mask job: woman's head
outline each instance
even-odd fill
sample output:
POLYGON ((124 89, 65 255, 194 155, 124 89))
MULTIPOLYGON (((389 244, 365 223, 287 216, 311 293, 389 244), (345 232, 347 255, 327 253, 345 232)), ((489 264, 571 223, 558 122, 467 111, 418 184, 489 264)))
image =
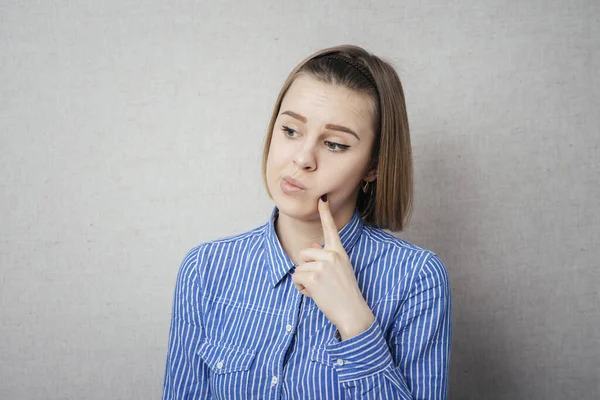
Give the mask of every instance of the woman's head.
POLYGON ((332 212, 354 210, 357 206, 366 223, 394 231, 403 229, 410 216, 412 197, 412 161, 408 122, 402 85, 394 69, 384 61, 356 46, 339 46, 317 52, 301 62, 289 75, 279 94, 269 126, 263 157, 263 175, 269 193, 281 211, 300 219, 311 219, 317 216, 317 199, 327 192, 332 212), (304 187, 299 191, 294 185, 304 187))

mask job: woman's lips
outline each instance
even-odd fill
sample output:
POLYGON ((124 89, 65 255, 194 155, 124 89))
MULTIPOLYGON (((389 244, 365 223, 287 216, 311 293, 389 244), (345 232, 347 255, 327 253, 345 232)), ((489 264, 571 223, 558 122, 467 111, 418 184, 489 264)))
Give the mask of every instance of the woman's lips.
POLYGON ((292 179, 286 178, 285 178, 281 180, 280 185, 281 189, 285 194, 289 194, 289 195, 298 193, 305 190, 305 189, 301 183, 292 179))

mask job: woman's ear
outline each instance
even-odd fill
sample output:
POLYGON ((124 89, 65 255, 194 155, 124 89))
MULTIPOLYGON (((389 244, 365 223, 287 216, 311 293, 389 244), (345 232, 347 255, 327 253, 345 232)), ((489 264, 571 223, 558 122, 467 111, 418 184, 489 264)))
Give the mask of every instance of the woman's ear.
POLYGON ((377 179, 378 175, 378 168, 376 167, 370 170, 369 170, 366 176, 365 180, 369 182, 372 182, 377 179))

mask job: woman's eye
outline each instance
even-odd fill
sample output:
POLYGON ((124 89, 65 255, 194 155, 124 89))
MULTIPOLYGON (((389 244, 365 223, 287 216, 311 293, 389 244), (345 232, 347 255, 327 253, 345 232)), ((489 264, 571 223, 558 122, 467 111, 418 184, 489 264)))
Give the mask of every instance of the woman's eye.
POLYGON ((325 141, 325 143, 328 149, 334 152, 341 152, 346 150, 351 146, 347 145, 343 145, 338 143, 327 141, 325 141))
MULTIPOLYGON (((346 150, 351 147, 349 145, 345 145, 338 143, 329 141, 325 141, 325 146, 326 144, 327 149, 333 152, 342 152, 346 150)), ((283 124, 281 128, 284 135, 287 139, 296 139, 301 134, 295 130, 283 124)))
POLYGON ((284 132, 285 137, 292 139, 292 138, 296 138, 298 134, 298 132, 291 128, 287 126, 283 125, 282 127, 282 131, 284 132))

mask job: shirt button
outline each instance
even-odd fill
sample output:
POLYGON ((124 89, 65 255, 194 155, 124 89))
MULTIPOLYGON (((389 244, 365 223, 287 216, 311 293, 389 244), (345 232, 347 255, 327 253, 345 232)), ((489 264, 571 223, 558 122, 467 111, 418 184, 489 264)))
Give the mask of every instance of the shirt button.
POLYGON ((223 365, 224 365, 223 361, 218 361, 216 365, 217 369, 222 369, 223 365))
POLYGON ((273 386, 277 385, 278 381, 278 378, 275 376, 273 376, 271 382, 271 383, 273 386))
POLYGON ((343 366, 344 364, 344 360, 342 359, 338 359, 337 361, 337 365, 339 366, 343 366))
POLYGON ((285 326, 287 327, 285 328, 288 333, 292 331, 293 328, 292 325, 289 324, 285 326))

